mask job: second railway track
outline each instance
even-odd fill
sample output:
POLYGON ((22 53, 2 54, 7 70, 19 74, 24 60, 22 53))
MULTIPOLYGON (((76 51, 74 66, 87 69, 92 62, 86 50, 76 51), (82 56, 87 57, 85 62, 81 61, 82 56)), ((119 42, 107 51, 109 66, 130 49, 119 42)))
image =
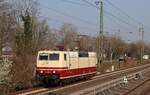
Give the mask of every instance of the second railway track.
POLYGON ((68 95, 74 93, 80 92, 91 87, 92 88, 93 88, 97 85, 99 85, 112 80, 116 79, 120 77, 123 77, 124 74, 128 75, 131 74, 136 73, 143 70, 143 69, 145 70, 150 68, 150 64, 146 64, 146 65, 136 67, 127 69, 114 72, 110 73, 108 73, 100 75, 94 77, 90 80, 89 80, 82 82, 81 82, 74 84, 67 85, 63 87, 46 88, 42 88, 37 90, 30 91, 21 93, 17 93, 20 95, 36 95, 34 94, 39 95, 53 95, 53 94, 49 94, 51 93, 55 93, 54 94, 55 95, 68 95))

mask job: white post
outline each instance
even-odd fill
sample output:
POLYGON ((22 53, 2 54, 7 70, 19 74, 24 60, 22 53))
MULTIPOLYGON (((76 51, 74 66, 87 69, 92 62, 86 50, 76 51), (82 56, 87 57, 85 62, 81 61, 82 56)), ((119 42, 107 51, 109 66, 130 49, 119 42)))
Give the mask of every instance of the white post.
POLYGON ((114 71, 114 65, 111 66, 111 71, 114 71))

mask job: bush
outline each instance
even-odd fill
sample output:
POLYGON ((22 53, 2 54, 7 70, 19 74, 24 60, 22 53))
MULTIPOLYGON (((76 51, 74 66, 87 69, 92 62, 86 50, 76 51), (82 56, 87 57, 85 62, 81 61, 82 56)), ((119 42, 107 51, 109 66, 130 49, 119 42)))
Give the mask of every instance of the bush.
POLYGON ((12 62, 7 59, 4 59, 0 61, 0 84, 4 84, 8 82, 11 78, 10 73, 12 66, 12 62))
POLYGON ((12 72, 11 72, 13 75, 13 77, 11 81, 13 85, 13 89, 17 91, 25 88, 32 87, 32 81, 33 81, 35 77, 34 76, 35 65, 34 64, 34 58, 31 56, 18 56, 20 57, 15 57, 13 61, 14 63, 13 62, 12 72))
POLYGON ((9 92, 10 82, 12 78, 11 73, 12 65, 12 61, 7 60, 9 59, 3 58, 5 59, 0 60, 0 93, 5 94, 9 92))

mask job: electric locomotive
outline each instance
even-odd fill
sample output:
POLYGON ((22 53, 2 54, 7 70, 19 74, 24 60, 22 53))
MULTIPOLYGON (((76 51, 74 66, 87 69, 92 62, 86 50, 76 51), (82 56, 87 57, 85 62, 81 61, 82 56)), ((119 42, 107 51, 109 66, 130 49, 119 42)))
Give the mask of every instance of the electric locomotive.
POLYGON ((36 67, 36 72, 37 78, 41 81, 46 84, 55 84, 67 82, 71 80, 76 80, 82 78, 89 78, 94 75, 96 74, 96 66, 97 62, 96 53, 94 52, 76 51, 55 51, 47 50, 43 50, 38 52, 36 67))

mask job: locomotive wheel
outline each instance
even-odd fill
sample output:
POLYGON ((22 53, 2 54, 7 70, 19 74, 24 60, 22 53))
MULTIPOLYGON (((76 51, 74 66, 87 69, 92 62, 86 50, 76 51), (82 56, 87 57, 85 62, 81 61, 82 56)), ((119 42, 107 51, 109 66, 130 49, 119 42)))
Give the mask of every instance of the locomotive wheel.
POLYGON ((60 86, 65 86, 66 85, 65 80, 61 80, 59 83, 60 86))
POLYGON ((60 84, 60 80, 58 75, 52 75, 52 77, 51 82, 50 82, 52 86, 58 86, 60 84))
POLYGON ((49 82, 48 78, 45 78, 43 81, 43 85, 46 87, 50 86, 50 82, 49 82))

